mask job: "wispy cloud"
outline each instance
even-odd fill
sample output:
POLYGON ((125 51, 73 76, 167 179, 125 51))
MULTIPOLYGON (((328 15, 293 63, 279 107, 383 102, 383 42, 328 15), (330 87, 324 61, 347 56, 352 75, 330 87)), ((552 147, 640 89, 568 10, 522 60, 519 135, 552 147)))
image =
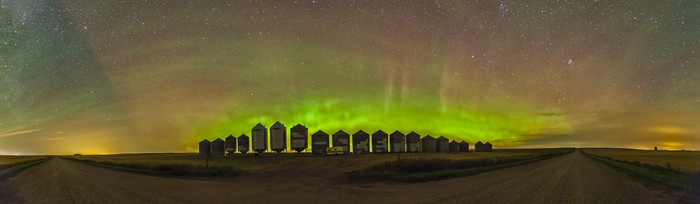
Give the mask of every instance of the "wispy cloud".
POLYGON ((65 138, 61 137, 48 137, 46 138, 41 138, 37 140, 41 140, 48 141, 51 140, 62 140, 65 138))
POLYGON ((22 130, 18 131, 6 132, 0 133, 0 138, 5 137, 7 137, 12 136, 25 134, 34 132, 42 130, 40 129, 31 129, 29 130, 22 130))

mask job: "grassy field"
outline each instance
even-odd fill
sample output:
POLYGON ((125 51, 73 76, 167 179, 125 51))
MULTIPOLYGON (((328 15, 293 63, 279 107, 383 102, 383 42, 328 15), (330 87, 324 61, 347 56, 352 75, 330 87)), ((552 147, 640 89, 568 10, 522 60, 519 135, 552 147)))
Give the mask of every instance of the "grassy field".
POLYGON ((524 164, 564 154, 573 152, 575 149, 531 149, 527 150, 505 150, 487 153, 476 153, 473 157, 451 158, 415 158, 389 161, 381 163, 362 169, 350 172, 349 175, 352 178, 390 180, 406 182, 418 182, 443 179, 453 177, 473 175, 492 170, 524 164))
POLYGON ((677 169, 683 172, 692 174, 700 172, 700 151, 658 151, 644 150, 622 149, 584 149, 585 152, 599 156, 605 156, 620 160, 633 162, 636 161, 643 163, 665 167, 669 166, 674 169, 677 169))
POLYGON ((4 155, 0 155, 0 166, 5 165, 11 164, 24 161, 34 160, 46 158, 48 156, 14 156, 4 155))
POLYGON ((482 160, 514 158, 533 158, 543 155, 563 151, 559 149, 517 149, 513 150, 499 150, 492 152, 430 153, 397 153, 334 155, 330 156, 320 155, 285 153, 280 154, 274 153, 266 153, 257 158, 251 154, 243 155, 237 154, 232 157, 211 157, 208 162, 209 168, 206 167, 207 160, 193 153, 169 153, 98 155, 66 156, 66 158, 117 169, 137 172, 181 176, 230 176, 242 173, 251 174, 273 174, 277 172, 295 172, 299 173, 314 172, 333 172, 344 173, 369 167, 377 164, 397 160, 400 156, 401 160, 412 159, 482 160))
POLYGON ((588 157, 608 166, 613 169, 641 182, 648 187, 676 193, 684 200, 690 201, 700 199, 700 172, 698 166, 700 159, 698 152, 674 151, 656 151, 642 150, 620 149, 583 149, 582 152, 588 157))
POLYGON ((51 157, 45 156, 12 156, 0 155, 0 181, 4 181, 4 180, 13 176, 21 172, 50 158, 51 157))

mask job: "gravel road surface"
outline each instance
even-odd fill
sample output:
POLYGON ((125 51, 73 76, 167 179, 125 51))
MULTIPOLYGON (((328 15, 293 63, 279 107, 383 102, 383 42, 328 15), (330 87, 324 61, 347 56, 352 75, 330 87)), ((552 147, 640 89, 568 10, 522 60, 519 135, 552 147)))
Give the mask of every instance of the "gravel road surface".
POLYGON ((326 203, 330 202, 347 203, 372 202, 387 203, 664 203, 675 202, 674 198, 655 190, 651 190, 619 173, 576 152, 529 164, 489 172, 474 176, 422 183, 362 182, 347 180, 342 172, 318 172, 309 167, 306 171, 292 171, 288 173, 247 174, 231 178, 191 179, 158 177, 117 171, 62 159, 58 157, 27 170, 12 178, 0 183, 0 203, 223 203, 266 203, 293 202, 326 203))

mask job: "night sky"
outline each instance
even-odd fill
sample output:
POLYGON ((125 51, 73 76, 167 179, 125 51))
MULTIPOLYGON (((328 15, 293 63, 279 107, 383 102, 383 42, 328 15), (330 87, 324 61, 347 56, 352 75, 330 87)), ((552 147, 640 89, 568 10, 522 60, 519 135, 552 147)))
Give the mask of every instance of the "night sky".
POLYGON ((700 149, 700 1, 686 0, 656 1, 618 0, 444 1, 265 1, 259 2, 139 1, 51 1, 0 0, 0 154, 47 154, 196 151, 196 143, 201 140, 249 133, 258 121, 268 126, 279 120, 288 127, 301 123, 314 132, 320 129, 332 133, 340 129, 353 133, 358 130, 411 131, 471 142, 490 141, 498 148, 557 147, 609 147, 679 149, 700 149))

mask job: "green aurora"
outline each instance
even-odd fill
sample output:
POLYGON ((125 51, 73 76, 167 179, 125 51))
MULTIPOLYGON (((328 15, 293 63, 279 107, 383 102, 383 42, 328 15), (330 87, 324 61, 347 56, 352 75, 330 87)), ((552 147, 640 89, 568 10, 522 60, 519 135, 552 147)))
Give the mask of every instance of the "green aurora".
POLYGON ((298 123, 305 125, 313 132, 320 130, 330 133, 338 131, 415 131, 422 135, 444 136, 469 142, 490 141, 497 147, 609 146, 643 148, 697 149, 700 118, 700 73, 697 50, 700 39, 699 4, 694 1, 663 2, 659 1, 607 1, 521 2, 475 1, 393 2, 347 1, 175 2, 159 1, 94 2, 90 1, 2 1, 0 9, 1 24, 0 55, 0 154, 48 154, 195 151, 197 141, 250 133, 250 129, 258 122, 270 127, 277 120, 290 127, 298 123), (629 116, 641 116, 642 120, 629 120, 629 116))

